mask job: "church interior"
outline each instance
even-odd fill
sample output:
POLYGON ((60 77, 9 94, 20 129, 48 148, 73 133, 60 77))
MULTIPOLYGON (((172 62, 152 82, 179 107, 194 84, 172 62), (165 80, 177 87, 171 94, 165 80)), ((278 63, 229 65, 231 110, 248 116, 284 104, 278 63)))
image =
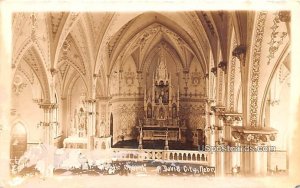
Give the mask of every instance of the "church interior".
POLYGON ((289 114, 285 112, 289 109, 291 56, 290 37, 290 11, 194 11, 160 12, 24 12, 14 13, 12 17, 12 43, 10 131, 10 137, 7 142, 10 153, 10 160, 18 161, 28 149, 41 144, 62 148, 101 152, 109 150, 116 152, 140 151, 147 155, 143 160, 164 160, 200 164, 215 167, 217 176, 231 176, 235 173, 246 175, 260 175, 287 174, 289 169, 288 147, 289 129, 287 122, 289 114), (206 151, 207 147, 266 147, 276 149, 272 152, 220 152, 206 151))

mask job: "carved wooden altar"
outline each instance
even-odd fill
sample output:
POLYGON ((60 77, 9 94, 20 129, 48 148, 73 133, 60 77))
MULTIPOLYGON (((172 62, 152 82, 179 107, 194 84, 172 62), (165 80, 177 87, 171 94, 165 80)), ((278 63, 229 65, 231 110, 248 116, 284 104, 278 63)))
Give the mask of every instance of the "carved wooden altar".
POLYGON ((153 76, 153 83, 151 89, 144 92, 144 119, 140 120, 138 128, 140 132, 138 139, 147 140, 164 140, 168 137, 168 140, 179 141, 185 141, 185 132, 186 128, 180 120, 178 115, 179 105, 179 90, 175 91, 171 81, 171 77, 167 70, 166 59, 163 53, 161 53, 158 61, 158 66, 153 76))

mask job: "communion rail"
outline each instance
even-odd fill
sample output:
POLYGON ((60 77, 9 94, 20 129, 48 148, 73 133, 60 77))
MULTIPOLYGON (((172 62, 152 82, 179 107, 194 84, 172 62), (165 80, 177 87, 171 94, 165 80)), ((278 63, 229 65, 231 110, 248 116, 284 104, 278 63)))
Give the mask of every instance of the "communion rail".
POLYGON ((209 153, 207 152, 198 151, 178 150, 164 150, 142 149, 129 149, 117 148, 113 148, 112 151, 113 156, 114 160, 121 161, 161 161, 168 162, 189 163, 193 163, 207 165, 209 164, 209 153))

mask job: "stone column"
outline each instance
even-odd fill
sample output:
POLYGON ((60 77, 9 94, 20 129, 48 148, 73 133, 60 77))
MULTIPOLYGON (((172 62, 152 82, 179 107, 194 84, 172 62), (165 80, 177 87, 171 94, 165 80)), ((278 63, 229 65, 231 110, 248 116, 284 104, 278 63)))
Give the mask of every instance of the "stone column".
MULTIPOLYGON (((236 144, 232 138, 231 131, 232 131, 232 127, 237 123, 235 122, 241 121, 241 117, 242 115, 241 113, 237 113, 225 112, 222 118, 224 122, 224 129, 225 133, 224 138, 225 145, 229 147, 235 147, 236 145, 236 144)), ((225 155, 225 162, 226 160, 225 167, 225 172, 227 175, 232 174, 232 169, 237 166, 237 164, 236 160, 238 160, 238 154, 241 154, 238 152, 226 152, 225 155)))
MULTIPOLYGON (((224 139, 225 144, 230 147, 233 146, 232 140, 231 137, 231 127, 233 123, 234 122, 225 115, 223 118, 224 124, 224 130, 225 134, 224 139)), ((228 175, 232 173, 232 160, 233 156, 232 152, 225 152, 225 162, 226 160, 225 167, 225 171, 226 175, 228 175)))
POLYGON ((92 149, 94 148, 93 139, 95 135, 96 131, 96 99, 89 99, 85 101, 87 106, 87 111, 88 115, 87 120, 87 132, 88 142, 87 149, 91 150, 92 149))
POLYGON ((53 115, 54 109, 58 108, 57 107, 57 104, 53 103, 42 103, 38 105, 42 108, 44 112, 44 117, 42 122, 40 122, 40 125, 43 129, 43 134, 44 132, 43 139, 44 137, 43 143, 47 145, 53 145, 53 126, 57 126, 54 124, 58 123, 54 121, 54 117, 53 115))
MULTIPOLYGON (((218 148, 222 149, 225 145, 224 140, 224 127, 222 118, 225 108, 226 107, 220 106, 216 106, 215 109, 216 116, 215 121, 215 133, 216 135, 215 140, 217 148, 218 148)), ((221 176, 225 176, 225 152, 218 150, 216 152, 216 175, 221 176)))
POLYGON ((246 63, 246 53, 247 49, 245 45, 239 45, 233 50, 232 55, 238 58, 240 62, 241 74, 241 81, 243 84, 241 85, 242 93, 242 106, 243 118, 242 116, 244 126, 248 126, 247 122, 248 122, 247 114, 248 110, 248 103, 247 99, 248 93, 248 75, 246 63))
MULTIPOLYGON (((211 106, 214 101, 215 100, 207 100, 206 106, 207 118, 206 116, 207 122, 206 120, 206 125, 205 129, 206 131, 205 133, 208 141, 209 142, 205 144, 208 145, 211 147, 214 147, 215 145, 215 133, 214 129, 215 125, 215 115, 213 111, 211 111, 211 106)), ((214 152, 210 152, 209 159, 209 166, 216 167, 216 153, 214 152)))

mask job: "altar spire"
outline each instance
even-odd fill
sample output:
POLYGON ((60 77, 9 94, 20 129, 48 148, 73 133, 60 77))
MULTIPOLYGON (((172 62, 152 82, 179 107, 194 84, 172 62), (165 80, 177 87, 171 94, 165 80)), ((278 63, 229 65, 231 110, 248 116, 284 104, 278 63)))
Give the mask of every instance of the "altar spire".
POLYGON ((158 83, 162 81, 164 82, 169 80, 169 76, 166 64, 166 58, 164 50, 162 50, 158 53, 160 53, 158 60, 158 66, 156 71, 155 78, 158 83))

